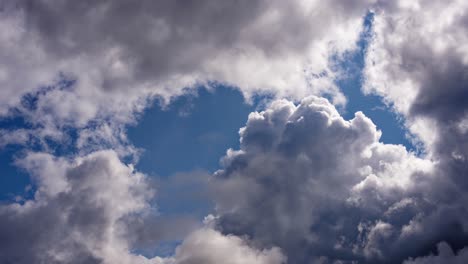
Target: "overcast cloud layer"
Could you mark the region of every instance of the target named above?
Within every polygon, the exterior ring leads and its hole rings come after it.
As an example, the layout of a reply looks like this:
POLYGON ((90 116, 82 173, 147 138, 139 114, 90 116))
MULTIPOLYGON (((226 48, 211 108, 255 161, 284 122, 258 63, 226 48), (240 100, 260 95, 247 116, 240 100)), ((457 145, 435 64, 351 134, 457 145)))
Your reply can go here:
POLYGON ((96 1, 0 0, 0 116, 6 120, 17 118, 20 125, 0 128, 0 149, 13 144, 21 150, 14 157, 16 166, 30 175, 34 194, 0 203, 0 263, 123 263, 184 264, 383 263, 466 263, 468 258, 468 52, 468 4, 464 1, 381 1, 377 0, 327 1, 164 1, 96 1), (193 182, 202 185, 215 206, 203 223, 191 218, 169 219, 158 213, 156 180, 133 168, 140 152, 127 138, 125 126, 138 121, 139 114, 157 98, 163 106, 173 98, 202 86, 214 87, 221 84, 240 90, 247 100, 260 93, 275 98, 261 111, 251 113, 240 133, 240 149, 229 149, 221 161, 221 169, 208 177, 193 173, 193 182), (335 63, 357 48, 365 17, 372 17, 363 77, 363 93, 379 95, 402 119, 414 143, 424 150, 419 156, 401 146, 378 142, 382 132, 360 111, 350 120, 343 119, 337 109, 347 102, 335 81, 346 76, 335 63), (172 256, 143 256, 137 249, 155 247, 163 240, 182 241, 172 256))

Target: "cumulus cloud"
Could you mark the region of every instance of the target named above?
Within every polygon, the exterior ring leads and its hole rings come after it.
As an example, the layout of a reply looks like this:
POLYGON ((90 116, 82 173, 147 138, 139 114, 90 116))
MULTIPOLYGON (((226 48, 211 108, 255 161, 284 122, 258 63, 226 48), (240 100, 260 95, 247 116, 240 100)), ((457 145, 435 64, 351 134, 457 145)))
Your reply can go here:
MULTIPOLYGON (((283 250, 291 263, 326 263, 335 261, 382 262, 400 262, 419 250, 424 251, 423 244, 412 246, 408 243, 408 226, 419 222, 424 214, 433 210, 428 204, 436 201, 426 201, 418 190, 418 180, 433 181, 434 166, 433 162, 416 157, 402 146, 381 144, 379 140, 381 133, 367 117, 358 112, 352 120, 344 120, 326 98, 308 97, 298 105, 284 100, 277 101, 264 111, 250 114, 246 126, 240 130, 241 140, 241 150, 229 150, 223 161, 225 168, 217 172, 213 181, 218 217, 216 227, 224 233, 249 237, 261 246, 278 246, 283 250)), ((412 229, 414 237, 425 236, 423 230, 412 229)))

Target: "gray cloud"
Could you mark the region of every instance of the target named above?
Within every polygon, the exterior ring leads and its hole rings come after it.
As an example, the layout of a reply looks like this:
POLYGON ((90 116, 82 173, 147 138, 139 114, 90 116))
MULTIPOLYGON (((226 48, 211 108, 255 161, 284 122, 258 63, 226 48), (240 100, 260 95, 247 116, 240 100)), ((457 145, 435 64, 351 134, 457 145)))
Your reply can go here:
POLYGON ((414 1, 413 3, 392 5, 384 5, 376 10, 373 28, 375 34, 368 52, 365 72, 366 78, 364 90, 382 95, 387 102, 393 104, 395 109, 406 117, 408 126, 425 144, 429 153, 441 156, 450 156, 452 151, 459 152, 451 141, 454 136, 459 145, 465 146, 464 139, 466 131, 462 132, 457 127, 466 120, 468 108, 466 81, 467 81, 468 50, 464 44, 467 37, 468 7, 464 1, 414 1))
POLYGON ((468 262, 468 253, 467 249, 463 249, 455 254, 448 244, 444 242, 442 242, 437 245, 438 251, 438 255, 432 255, 418 258, 405 261, 404 264, 430 264, 443 263, 460 264, 468 262))
POLYGON ((30 172, 37 188, 33 198, 25 199, 19 203, 5 203, 0 206, 0 263, 129 263, 175 264, 216 263, 241 263, 256 264, 271 263, 282 264, 286 259, 278 248, 260 249, 251 246, 247 240, 232 235, 225 236, 207 226, 202 228, 199 221, 188 216, 161 215, 151 203, 155 190, 147 177, 121 162, 113 150, 95 152, 88 155, 70 160, 55 157, 45 153, 29 153, 23 158, 17 161, 18 165, 30 172), (174 256, 165 258, 157 257, 149 258, 133 252, 136 248, 143 252, 153 249, 163 241, 184 241, 177 249, 174 256))
POLYGON ((365 91, 379 94, 400 113, 405 117, 407 126, 424 144, 427 158, 437 163, 435 180, 427 181, 420 178, 417 191, 437 209, 430 213, 423 214, 420 221, 409 226, 412 230, 417 229, 427 230, 426 237, 435 243, 445 241, 456 251, 467 245, 466 194, 468 184, 466 177, 468 170, 468 135, 466 125, 468 118, 467 68, 468 62, 468 50, 465 44, 468 36, 467 24, 468 18, 468 6, 466 1, 413 1, 412 3, 383 5, 375 10, 374 35, 367 57, 365 91))
POLYGON ((457 250, 468 244, 466 193, 461 177, 466 171, 462 164, 457 167, 440 159, 435 161, 416 156, 401 146, 378 143, 380 133, 372 122, 361 113, 356 113, 355 118, 349 121, 343 120, 333 106, 324 99, 309 97, 296 106, 289 101, 277 101, 263 112, 250 114, 246 126, 240 130, 241 140, 241 150, 229 150, 223 161, 225 168, 215 175, 214 186, 218 215, 217 228, 227 234, 246 235, 261 246, 279 246, 292 263, 355 261, 362 263, 398 263, 410 257, 424 256, 435 249, 437 243, 444 241, 457 250))
POLYGON ((437 203, 432 196, 424 196, 418 181, 425 181, 434 184, 434 164, 430 161, 419 158, 406 151, 404 147, 379 143, 380 133, 372 122, 361 113, 356 113, 355 118, 349 121, 344 120, 330 103, 324 98, 308 97, 297 106, 287 101, 276 101, 263 112, 250 114, 246 126, 241 129, 241 149, 236 151, 230 150, 223 159, 224 169, 216 173, 213 184, 217 205, 217 228, 224 233, 249 237, 260 246, 277 246, 281 248, 291 263, 332 263, 336 261, 356 261, 360 263, 391 263, 400 262, 412 255, 427 252, 426 244, 435 237, 451 232, 440 228, 437 218, 425 219, 424 213, 438 212, 437 203), (437 227, 433 234, 413 228, 421 222, 429 228, 437 227), (411 245, 412 239, 420 239, 428 241, 411 245))
POLYGON ((127 230, 125 218, 150 208, 149 201, 153 195, 153 190, 147 185, 144 175, 134 172, 133 169, 122 164, 115 153, 111 151, 102 151, 71 161, 59 158, 55 158, 48 154, 38 153, 31 153, 19 162, 24 168, 31 172, 38 186, 34 198, 21 204, 16 203, 0 205, 0 240, 1 245, 0 262, 5 263, 134 263, 141 257, 130 255, 128 242, 125 237, 127 230))

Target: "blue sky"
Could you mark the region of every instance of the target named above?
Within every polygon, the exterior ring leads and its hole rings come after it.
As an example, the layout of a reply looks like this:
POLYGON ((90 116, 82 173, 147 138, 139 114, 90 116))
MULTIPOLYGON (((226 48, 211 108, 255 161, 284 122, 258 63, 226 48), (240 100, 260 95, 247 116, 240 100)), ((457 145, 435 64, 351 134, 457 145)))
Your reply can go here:
POLYGON ((198 89, 196 95, 185 95, 177 98, 164 110, 157 104, 146 110, 136 126, 128 128, 129 139, 138 147, 144 149, 141 159, 136 167, 150 174, 166 177, 178 172, 185 172, 197 169, 211 171, 218 169, 218 161, 225 153, 228 148, 237 148, 239 144, 238 129, 244 125, 248 114, 256 109, 255 103, 251 104, 246 103, 239 91, 229 87, 219 86, 212 90, 207 90, 203 88, 198 89))

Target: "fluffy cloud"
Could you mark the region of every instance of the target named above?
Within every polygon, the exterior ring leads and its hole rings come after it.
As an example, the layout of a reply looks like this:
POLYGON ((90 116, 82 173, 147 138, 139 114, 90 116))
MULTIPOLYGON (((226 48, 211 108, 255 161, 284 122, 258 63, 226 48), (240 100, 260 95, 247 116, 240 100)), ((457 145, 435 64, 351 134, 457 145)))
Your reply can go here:
POLYGON ((365 73, 366 79, 364 91, 370 93, 376 93, 383 96, 386 101, 407 118, 408 127, 425 143, 428 151, 443 152, 452 152, 462 156, 466 154, 449 142, 449 137, 456 137, 457 144, 466 145, 464 133, 460 133, 456 128, 466 120, 468 91, 466 87, 468 63, 468 48, 466 44, 468 39, 467 23, 468 19, 468 5, 466 1, 414 1, 410 3, 406 1, 395 1, 385 2, 376 7, 373 26, 374 36, 368 51, 365 73), (444 146, 447 142, 451 146, 444 146), (433 131, 436 126, 438 131, 433 131))
POLYGON ((41 153, 30 153, 18 163, 31 173, 38 186, 33 198, 20 203, 4 204, 0 206, 0 238, 1 244, 0 263, 141 263, 138 256, 134 256, 129 253, 129 246, 124 236, 127 229, 125 218, 149 208, 149 200, 153 195, 153 191, 149 187, 144 176, 120 162, 115 153, 111 151, 102 151, 71 161, 41 153))
MULTIPOLYGON (((468 91, 467 87, 468 55, 467 37, 468 5, 466 1, 395 1, 381 4, 375 11, 374 34, 368 53, 365 72, 366 80, 364 91, 381 95, 394 109, 405 117, 407 126, 424 144, 428 157, 437 163, 434 181, 419 179, 417 192, 424 197, 423 201, 430 201, 435 210, 430 213, 421 214, 420 219, 407 226, 407 234, 412 234, 418 230, 426 230, 425 240, 446 241, 456 250, 463 248, 467 242, 466 201, 468 161, 468 132, 465 128, 468 114, 468 91)), ((440 256, 418 260, 422 263, 444 259, 440 256)), ((452 257, 454 262, 460 257, 452 257)))
POLYGON ((77 81, 68 89, 55 89, 42 93, 36 104, 40 114, 35 116, 41 120, 47 116, 53 121, 67 122, 77 126, 84 126, 91 118, 115 114, 120 118, 127 118, 134 108, 142 107, 148 97, 157 96, 166 99, 183 93, 185 88, 200 84, 205 85, 215 82, 239 87, 246 96, 259 92, 297 98, 313 93, 325 93, 333 95, 338 103, 345 100, 333 83, 334 73, 330 68, 329 56, 354 48, 362 23, 362 18, 372 0, 340 1, 265 1, 261 0, 230 3, 208 0, 188 3, 184 1, 82 1, 78 2, 41 0, 37 1, 16 1, 0 1, 0 29, 3 33, 0 37, 0 57, 3 63, 0 67, 1 104, 0 113, 4 115, 13 107, 18 106, 22 97, 28 92, 33 94, 39 87, 50 87, 64 78, 77 81))
POLYGON ((219 263, 234 264, 281 264, 286 263, 286 259, 278 248, 273 248, 266 250, 257 250, 249 246, 243 239, 231 235, 225 236, 215 230, 208 228, 203 228, 193 233, 185 239, 182 245, 177 248, 176 253, 174 257, 160 260, 162 264, 215 264, 219 263))
MULTIPOLYGON (((298 105, 284 100, 274 102, 267 110, 250 114, 246 126, 240 130, 241 140, 241 150, 229 150, 223 161, 225 168, 217 173, 213 181, 218 213, 217 228, 227 234, 247 236, 262 246, 278 246, 284 251, 290 263, 331 262, 335 261, 382 262, 397 262, 425 250, 423 243, 411 246, 407 237, 429 239, 423 231, 409 227, 419 223, 424 214, 433 210, 434 201, 429 201, 420 194, 418 181, 434 181, 434 164, 407 152, 403 146, 387 145, 378 142, 381 133, 367 117, 358 112, 352 120, 345 121, 326 99, 309 96, 298 105)), ((435 221, 431 227, 437 227, 435 221)))

